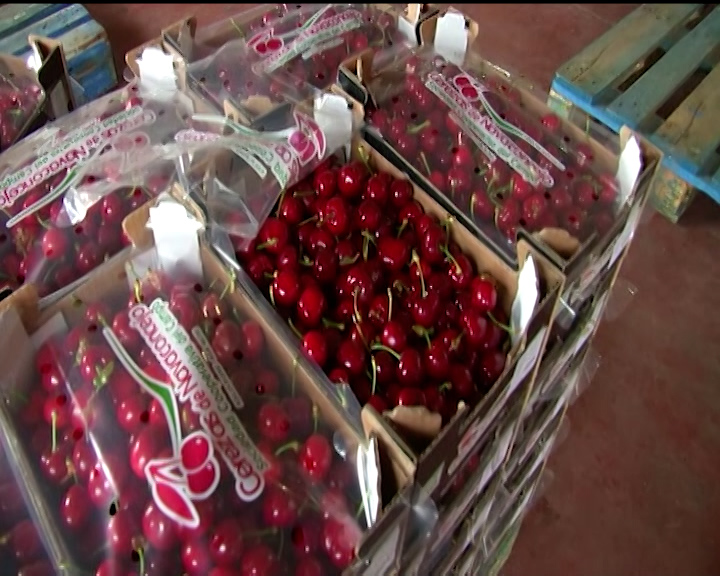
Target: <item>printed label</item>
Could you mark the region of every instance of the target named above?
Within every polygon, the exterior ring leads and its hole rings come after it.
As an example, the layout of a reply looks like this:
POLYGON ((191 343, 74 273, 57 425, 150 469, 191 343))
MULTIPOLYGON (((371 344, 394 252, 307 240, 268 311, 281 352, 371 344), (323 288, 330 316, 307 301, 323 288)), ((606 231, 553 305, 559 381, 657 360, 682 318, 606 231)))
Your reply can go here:
POLYGON ((263 30, 250 39, 247 44, 263 59, 254 65, 252 70, 256 73, 272 72, 285 65, 295 58, 309 52, 317 46, 333 40, 345 32, 359 28, 364 24, 363 15, 355 9, 345 10, 342 13, 327 15, 332 6, 327 6, 312 17, 300 28, 281 34, 276 34, 274 30, 263 30))
POLYGON ((527 181, 534 186, 542 185, 548 188, 553 187, 554 181, 550 173, 535 162, 521 149, 509 135, 523 140, 544 156, 560 170, 565 170, 564 165, 541 145, 521 130, 503 119, 493 108, 484 96, 485 92, 491 92, 490 88, 468 73, 462 72, 448 81, 440 72, 433 72, 428 75, 425 85, 434 94, 460 119, 463 126, 467 127, 470 136, 478 139, 527 181), (482 109, 477 107, 477 103, 482 104, 482 109))
MULTIPOLYGON (((135 329, 168 375, 170 380, 169 384, 148 377, 134 362, 123 348, 110 328, 104 328, 104 336, 122 364, 144 389, 161 403, 167 419, 173 451, 172 456, 148 461, 145 471, 154 500, 163 512, 178 523, 192 528, 199 526, 199 515, 194 503, 207 498, 214 492, 220 480, 219 458, 223 461, 235 480, 235 492, 244 501, 254 501, 263 491, 265 482, 263 472, 268 468, 268 464, 253 442, 234 411, 232 396, 228 394, 229 382, 223 382, 227 377, 219 364, 207 363, 198 346, 170 311, 168 302, 157 298, 151 305, 138 304, 129 310, 130 326, 135 329), (198 418, 202 428, 183 438, 178 404, 188 403, 198 418)), ((198 345, 204 349, 204 341, 198 345)))
POLYGON ((94 119, 74 130, 56 141, 54 146, 41 155, 29 165, 3 178, 0 182, 0 209, 10 208, 21 197, 35 187, 64 170, 68 170, 67 176, 53 191, 53 200, 63 193, 72 181, 71 174, 72 170, 77 164, 88 160, 107 143, 111 141, 120 133, 132 131, 155 122, 156 118, 155 113, 138 106, 120 112, 103 120, 94 119))
MULTIPOLYGON (((276 133, 258 132, 222 116, 195 115, 195 120, 228 126, 243 139, 230 139, 228 146, 236 155, 243 159, 252 170, 262 179, 266 177, 269 170, 279 184, 281 189, 298 180, 301 171, 314 161, 322 161, 327 151, 327 142, 323 131, 314 119, 296 110, 294 112, 295 127, 276 133)), ((191 129, 178 132, 175 137, 176 142, 183 143, 219 141, 225 137, 218 134, 191 129)))

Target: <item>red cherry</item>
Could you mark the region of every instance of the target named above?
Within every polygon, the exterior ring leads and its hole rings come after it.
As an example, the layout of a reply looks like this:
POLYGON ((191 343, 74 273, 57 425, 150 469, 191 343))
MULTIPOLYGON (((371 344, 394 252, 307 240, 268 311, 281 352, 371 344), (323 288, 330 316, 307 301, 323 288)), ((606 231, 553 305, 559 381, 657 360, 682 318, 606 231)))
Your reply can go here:
POLYGON ((326 303, 325 296, 319 288, 312 286, 308 286, 302 292, 297 303, 297 311, 298 317, 306 327, 311 328, 319 325, 326 307, 326 303))
POLYGON ((109 548, 116 554, 122 556, 129 557, 133 551, 133 539, 138 532, 138 528, 129 510, 120 509, 116 511, 114 515, 110 516, 106 530, 106 537, 109 548))
POLYGON ((243 555, 244 545, 242 534, 243 529, 242 525, 237 519, 229 518, 222 521, 216 526, 212 530, 209 541, 209 551, 211 559, 216 565, 224 567, 231 567, 238 566, 243 555))
POLYGON ((493 282, 489 279, 485 277, 480 276, 472 279, 470 288, 471 304, 477 311, 485 313, 494 310, 497 304, 497 290, 493 282))
POLYGON ((212 566, 212 560, 205 542, 201 540, 193 540, 185 543, 181 550, 181 555, 182 563, 188 576, 207 576, 212 566))
POLYGON ((332 462, 332 450, 326 437, 319 434, 312 434, 304 443, 299 454, 299 460, 303 471, 309 479, 315 483, 320 483, 325 479, 330 469, 332 462))
POLYGON ((150 503, 145 510, 142 520, 143 534, 151 546, 158 550, 165 551, 172 550, 178 542, 178 538, 175 526, 175 522, 170 519, 157 508, 154 503, 150 503))
POLYGON ((289 237, 289 233, 287 225, 284 221, 274 217, 270 217, 264 222, 259 231, 257 237, 257 249, 266 251, 276 255, 287 245, 289 237))
POLYGON ((342 167, 338 173, 337 182, 337 186, 341 194, 348 198, 354 198, 360 195, 363 189, 364 179, 366 174, 364 166, 358 162, 352 162, 342 167))
POLYGON ((298 504, 289 492, 275 486, 266 487, 263 497, 262 509, 264 524, 268 526, 280 528, 288 528, 293 525, 297 518, 298 508, 298 504))
POLYGON ((189 472, 199 471, 205 465, 210 458, 211 454, 211 446, 207 436, 203 433, 193 433, 183 440, 180 450, 181 461, 184 469, 189 472))
POLYGON ((49 228, 44 234, 42 238, 42 252, 45 258, 49 260, 58 260, 64 257, 70 245, 70 243, 63 229, 57 228, 49 228))
POLYGON ((324 367, 328 359, 328 351, 327 342, 323 333, 317 330, 311 330, 304 335, 301 342, 301 349, 307 357, 317 363, 320 367, 324 367))
POLYGON ((278 562, 273 553, 267 546, 260 544, 246 551, 242 559, 240 572, 241 576, 277 576, 278 562))
POLYGON ((390 320, 392 321, 387 322, 383 328, 380 338, 383 345, 400 354, 405 348, 407 344, 407 333, 406 328, 396 321, 390 320))
POLYGON ((258 430, 267 439, 277 443, 281 442, 287 439, 291 427, 288 415, 280 404, 274 402, 270 402, 263 405, 258 412, 258 430))
POLYGON ((131 446, 130 455, 131 470, 141 479, 145 478, 145 469, 149 461, 159 456, 166 447, 166 433, 162 428, 153 426, 147 426, 138 434, 131 446))
POLYGON ((76 532, 84 528, 90 518, 92 505, 86 491, 78 484, 74 484, 66 492, 61 505, 61 517, 64 525, 76 532))
POLYGON ((351 563, 355 556, 355 549, 360 539, 361 534, 359 529, 353 521, 348 518, 339 519, 333 518, 329 518, 324 521, 322 532, 322 542, 324 550, 331 561, 337 568, 342 569, 346 568, 351 563))
POLYGON ((334 196, 325 203, 323 211, 323 224, 329 232, 338 237, 343 236, 349 231, 350 223, 350 217, 348 205, 342 196, 334 196))
POLYGON ((264 332, 260 323, 254 320, 246 320, 240 325, 241 338, 239 344, 241 353, 245 359, 250 360, 257 359, 261 354, 265 346, 265 339, 264 332))

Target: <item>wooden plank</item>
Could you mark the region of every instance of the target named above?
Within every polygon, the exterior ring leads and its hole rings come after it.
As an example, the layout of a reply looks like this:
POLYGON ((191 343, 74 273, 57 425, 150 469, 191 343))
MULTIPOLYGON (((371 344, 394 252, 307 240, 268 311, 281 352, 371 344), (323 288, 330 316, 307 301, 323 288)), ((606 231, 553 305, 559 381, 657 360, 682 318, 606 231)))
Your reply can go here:
POLYGON ((644 120, 650 116, 666 101, 669 96, 688 79, 704 60, 712 55, 720 44, 720 7, 711 13, 695 28, 684 37, 625 92, 609 106, 609 111, 625 119, 627 124, 632 127, 642 127, 644 120))
POLYGON ((655 140, 665 141, 673 150, 663 150, 666 154, 672 154, 678 161, 682 158, 687 160, 690 168, 696 167, 695 172, 700 170, 711 160, 720 141, 720 66, 717 66, 697 87, 687 99, 669 116, 665 122, 655 133, 655 140))
POLYGON ((667 37, 680 29, 691 15, 701 8, 702 4, 644 4, 622 20, 615 26, 585 49, 582 53, 571 60, 558 71, 559 75, 576 85, 579 91, 586 93, 591 99, 596 99, 619 78, 626 74, 645 58, 667 37))

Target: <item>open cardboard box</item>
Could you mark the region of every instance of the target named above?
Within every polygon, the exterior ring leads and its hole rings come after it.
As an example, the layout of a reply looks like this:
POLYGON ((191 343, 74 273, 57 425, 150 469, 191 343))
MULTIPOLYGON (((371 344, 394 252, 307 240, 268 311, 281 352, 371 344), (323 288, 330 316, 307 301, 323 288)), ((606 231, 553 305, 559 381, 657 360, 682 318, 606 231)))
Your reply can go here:
MULTIPOLYGON (((58 573, 76 576, 90 573, 82 565, 82 558, 72 557, 66 533, 59 529, 55 516, 55 508, 44 495, 44 481, 36 466, 31 462, 23 432, 18 428, 15 414, 27 397, 26 393, 38 384, 34 374, 35 347, 52 330, 65 327, 84 317, 86 304, 104 301, 114 295, 124 298, 132 283, 128 275, 134 268, 127 266, 128 256, 107 262, 93 273, 86 283, 44 311, 39 309, 37 293, 30 287, 0 314, 1 332, 7 354, 3 362, 6 376, 2 385, 4 402, 0 406, 0 421, 7 452, 14 461, 17 473, 24 483, 24 496, 31 505, 58 573)), ((377 451, 374 439, 367 440, 359 426, 350 422, 334 396, 318 385, 322 375, 300 355, 281 326, 276 326, 270 307, 263 300, 257 300, 251 295, 205 243, 200 241, 200 255, 205 279, 228 288, 225 296, 231 305, 247 317, 254 319, 263 327, 267 346, 271 350, 276 369, 292 380, 296 386, 306 394, 317 408, 322 419, 340 434, 349 454, 359 445, 368 446, 368 464, 377 468, 377 451)), ((357 551, 357 560, 345 573, 356 575, 365 574, 367 551, 375 547, 386 529, 402 534, 407 514, 408 488, 386 506, 381 518, 364 536, 357 551)), ((133 257, 155 251, 153 234, 146 226, 152 204, 148 203, 125 219, 123 225, 134 246, 133 257)), ((389 492, 394 494, 405 480, 388 477, 382 480, 390 485, 389 492)), ((381 502, 375 502, 378 507, 371 515, 379 515, 381 502)), ((173 190, 173 195, 184 197, 182 191, 173 190)))
MULTIPOLYGON (((363 419, 366 429, 377 434, 380 441, 387 439, 388 445, 401 448, 406 457, 395 459, 396 464, 406 462, 406 470, 414 469, 416 483, 426 494, 439 497, 447 491, 454 477, 462 471, 464 465, 494 430, 497 419, 516 390, 523 390, 517 400, 524 405, 531 388, 555 313, 556 306, 564 280, 563 276, 544 255, 530 245, 521 241, 520 246, 524 263, 529 255, 536 268, 540 296, 525 333, 517 339, 508 354, 503 374, 477 406, 470 408, 462 404, 455 417, 442 429, 439 415, 430 413, 427 409, 400 407, 381 418, 370 406, 363 409, 363 419)), ((497 281, 499 295, 505 310, 509 312, 527 297, 527 292, 519 291, 521 273, 504 263, 492 249, 483 243, 459 222, 451 222, 450 236, 470 258, 478 272, 488 273, 497 281)), ((397 178, 406 178, 406 174, 364 141, 356 141, 353 145, 353 155, 366 161, 372 166, 397 178)), ((413 184, 416 199, 427 213, 436 216, 441 222, 452 216, 421 188, 413 184)))
MULTIPOLYGON (((520 228, 517 240, 524 238, 546 254, 565 274, 566 282, 563 298, 567 306, 573 308, 581 304, 584 291, 609 260, 618 258, 631 239, 662 156, 660 151, 639 135, 625 128, 617 136, 605 131, 601 135, 610 140, 598 141, 582 127, 561 119, 561 131, 572 142, 585 144, 592 150, 597 166, 616 175, 620 166, 630 171, 637 158, 632 159, 631 147, 621 163, 621 156, 612 150, 626 150, 626 144, 634 137, 640 148, 642 159, 641 169, 632 189, 628 191, 627 201, 620 207, 613 225, 602 237, 594 233, 582 243, 563 230, 553 228, 530 234, 520 228)), ((475 77, 496 79, 516 89, 522 107, 536 118, 551 113, 543 97, 535 93, 524 79, 516 82, 512 76, 468 50, 477 32, 477 25, 467 18, 456 23, 458 13, 451 10, 421 25, 422 46, 415 54, 434 54, 433 47, 437 48, 442 35, 446 41, 449 35, 464 38, 459 47, 461 56, 465 56, 465 66, 475 77), (453 16, 452 26, 442 26, 442 33, 438 32, 439 24, 447 14, 453 16)), ((404 71, 397 66, 398 58, 410 57, 409 51, 394 58, 378 53, 365 52, 355 57, 348 59, 340 69, 336 91, 349 96, 366 109, 379 107, 377 93, 380 86, 394 86, 404 81, 404 71)), ((489 230, 481 229, 419 170, 374 129, 367 127, 364 132, 365 138, 383 154, 396 163, 403 163, 411 179, 427 191, 474 233, 494 245, 499 253, 511 264, 517 264, 517 254, 508 253, 507 244, 498 241, 489 230)))
MULTIPOLYGON (((249 23, 259 21, 266 13, 272 13, 275 5, 262 4, 198 31, 196 16, 189 16, 163 29, 160 36, 126 53, 126 63, 134 75, 139 75, 137 59, 146 47, 151 46, 160 48, 173 57, 178 77, 183 88, 194 93, 211 107, 220 110, 234 110, 233 116, 245 125, 249 125, 286 101, 298 103, 330 88, 335 81, 335 76, 329 77, 325 87, 308 91, 291 85, 288 79, 278 78, 279 85, 284 87, 277 99, 263 94, 251 96, 243 100, 223 96, 214 88, 210 86, 210 75, 193 69, 192 64, 210 57, 225 46, 231 46, 234 41, 240 51, 245 49, 243 27, 249 23)), ((419 26, 427 19, 432 17, 436 11, 425 4, 408 4, 403 12, 398 12, 396 6, 387 4, 374 4, 372 8, 387 12, 398 18, 398 27, 402 34, 419 42, 419 26)), ((264 82, 273 78, 261 78, 264 82)))
POLYGON ((75 107, 75 102, 70 83, 68 72, 62 45, 54 40, 30 34, 29 41, 35 55, 38 66, 35 71, 29 69, 27 63, 20 58, 10 55, 0 55, 0 66, 10 82, 15 78, 23 78, 35 74, 38 83, 44 93, 34 110, 26 114, 26 119, 19 128, 11 145, 13 145, 48 122, 72 111, 75 107))

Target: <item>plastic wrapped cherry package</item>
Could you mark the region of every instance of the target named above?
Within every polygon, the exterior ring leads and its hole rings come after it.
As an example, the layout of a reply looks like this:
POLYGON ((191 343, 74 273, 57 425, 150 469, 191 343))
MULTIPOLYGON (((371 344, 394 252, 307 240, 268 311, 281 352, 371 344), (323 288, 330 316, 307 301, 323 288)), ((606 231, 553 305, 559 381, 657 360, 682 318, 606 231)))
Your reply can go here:
POLYGON ((416 44, 414 26, 404 19, 403 5, 345 4, 306 4, 302 5, 266 5, 223 21, 217 25, 198 31, 193 43, 191 63, 187 71, 190 82, 221 107, 226 99, 238 108, 252 114, 258 111, 258 96, 269 107, 269 102, 280 103, 290 99, 296 102, 331 86, 336 80, 338 67, 347 57, 371 48, 380 49, 402 43, 416 44), (238 61, 247 62, 248 66, 238 67, 238 61))
POLYGON ((40 107, 45 97, 44 92, 34 72, 29 69, 19 69, 15 60, 7 61, 0 56, 0 151, 7 149, 17 140, 40 107))
POLYGON ((374 521, 379 507, 375 447, 364 439, 357 424, 348 420, 335 396, 325 389, 310 365, 273 324, 271 311, 262 299, 256 301, 197 237, 198 224, 174 201, 148 208, 153 234, 138 230, 132 237, 155 236, 123 262, 110 261, 73 294, 39 315, 25 314, 24 326, 12 307, 2 320, 21 349, 33 348, 28 367, 17 358, 2 378, 6 400, 1 413, 6 441, 19 446, 16 472, 37 487, 38 516, 49 520, 41 526, 59 573, 102 576, 135 574, 150 575, 185 574, 193 576, 312 574, 338 574, 352 562, 363 531, 374 521))
POLYGON ((176 173, 176 163, 170 159, 202 143, 176 142, 177 134, 191 127, 193 108, 190 100, 180 92, 160 93, 153 90, 152 83, 138 80, 126 87, 97 100, 48 125, 0 155, 0 202, 3 230, 0 234, 0 255, 6 288, 15 289, 25 283, 32 283, 42 297, 55 297, 70 289, 96 267, 128 245, 120 227, 124 217, 164 189, 176 173), (82 202, 77 201, 76 192, 91 187, 93 194, 82 196, 82 202))
POLYGON ((9 575, 54 576, 55 572, 47 556, 32 511, 28 509, 24 499, 21 487, 14 478, 10 464, 0 442, 0 558, 3 568, 3 573, 9 575))
POLYGON ((589 139, 577 139, 577 129, 569 132, 569 125, 550 112, 541 102, 523 90, 514 88, 509 79, 496 74, 496 70, 474 54, 467 53, 461 65, 453 63, 431 47, 396 55, 391 66, 376 70, 366 86, 378 106, 367 113, 368 124, 413 168, 425 186, 454 208, 464 219, 497 245, 505 254, 513 256, 518 229, 536 233, 561 229, 581 243, 594 234, 601 236, 614 225, 615 216, 628 196, 620 192, 612 159, 597 146, 591 146, 589 139))
MULTIPOLYGON (((512 271, 436 203, 365 143, 354 141, 352 158, 345 160, 340 155, 327 160, 308 177, 287 189, 252 243, 234 253, 243 268, 295 332, 305 354, 325 370, 332 382, 350 385, 361 404, 371 404, 379 413, 405 408, 426 407, 446 424, 457 411, 459 403, 477 404, 505 371, 507 355, 525 330, 510 314, 512 300, 518 297, 517 272, 512 271)), ((529 281, 533 300, 528 309, 528 318, 537 302, 536 280, 529 281)), ((441 423, 431 419, 439 432, 441 423)))

